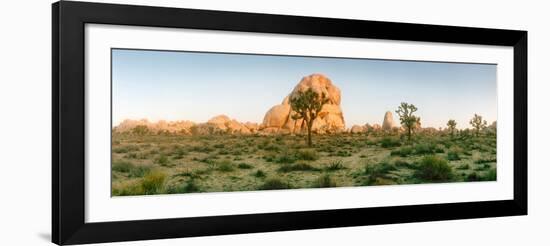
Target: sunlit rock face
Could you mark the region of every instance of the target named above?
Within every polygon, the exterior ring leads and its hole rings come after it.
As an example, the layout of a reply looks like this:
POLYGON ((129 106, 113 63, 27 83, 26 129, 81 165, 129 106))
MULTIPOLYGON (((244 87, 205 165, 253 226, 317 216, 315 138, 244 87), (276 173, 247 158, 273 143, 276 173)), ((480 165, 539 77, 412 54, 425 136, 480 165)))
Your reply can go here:
POLYGON ((294 133, 306 131, 306 126, 302 119, 294 120, 291 116, 295 114, 290 105, 290 100, 297 96, 299 92, 303 92, 310 89, 320 95, 324 94, 329 101, 323 106, 319 115, 313 122, 312 131, 320 134, 341 132, 345 130, 345 123, 343 113, 340 106, 341 98, 341 93, 339 88, 334 85, 330 79, 323 75, 319 74, 312 74, 301 79, 289 95, 284 98, 281 104, 274 106, 268 110, 264 117, 263 123, 260 127, 261 131, 276 132, 285 132, 294 133))

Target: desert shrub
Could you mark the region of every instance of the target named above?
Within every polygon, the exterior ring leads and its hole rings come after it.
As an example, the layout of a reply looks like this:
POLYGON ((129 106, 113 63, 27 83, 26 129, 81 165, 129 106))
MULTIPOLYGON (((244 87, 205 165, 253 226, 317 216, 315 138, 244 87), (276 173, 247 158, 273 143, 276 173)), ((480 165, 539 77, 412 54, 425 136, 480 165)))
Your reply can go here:
POLYGON ((445 159, 441 158, 437 156, 426 156, 421 160, 417 169, 414 176, 422 180, 437 182, 442 182, 451 180, 453 177, 453 172, 452 168, 445 159))
POLYGON ((219 162, 217 166, 216 170, 223 172, 230 172, 234 171, 234 167, 232 163, 228 160, 224 160, 220 162, 219 162))
POLYGON ((136 166, 129 171, 128 177, 133 178, 138 178, 143 177, 151 171, 151 167, 150 166, 146 166, 140 165, 141 166, 136 166))
POLYGON ((281 150, 282 149, 278 146, 274 144, 269 144, 263 147, 263 149, 267 151, 272 151, 276 152, 281 150))
POLYGON ((444 148, 445 147, 441 145, 437 145, 436 147, 435 145, 435 153, 443 153, 445 152, 444 148))
POLYGON ((127 183, 120 185, 122 184, 113 185, 112 194, 114 196, 126 196, 143 195, 144 193, 142 188, 141 185, 134 183, 127 183))
POLYGON ((258 171, 254 172, 253 176, 258 177, 256 178, 261 178, 266 177, 266 176, 265 172, 261 170, 256 170, 258 171))
POLYGON ((481 175, 475 172, 470 173, 466 178, 466 181, 496 181, 496 170, 497 169, 493 168, 481 175))
POLYGON ((422 143, 423 144, 418 144, 414 146, 414 153, 417 155, 422 155, 431 154, 435 153, 436 146, 434 144, 422 143))
POLYGON ((178 149, 174 152, 173 160, 174 159, 181 159, 187 154, 186 151, 180 148, 178 149))
POLYGON ((190 151, 196 152, 200 152, 205 153, 213 151, 213 148, 206 146, 207 145, 203 145, 201 146, 194 146, 190 148, 190 151))
POLYGON ((474 162, 477 164, 482 164, 487 163, 496 162, 496 158, 480 158, 482 159, 478 159, 474 162))
POLYGON ((217 144, 214 144, 213 147, 216 148, 225 148, 225 144, 221 143, 217 144))
POLYGON ((406 146, 398 149, 392 150, 391 153, 392 156, 397 156, 406 157, 412 154, 413 153, 413 149, 410 147, 406 146))
POLYGON ((348 157, 352 155, 349 151, 345 150, 339 150, 336 152, 336 156, 343 157, 348 157))
POLYGON ((453 151, 449 151, 447 154, 447 160, 452 161, 460 160, 461 159, 458 153, 453 151))
POLYGON ((470 169, 470 168, 469 164, 465 164, 467 163, 463 164, 457 167, 456 169, 462 170, 466 170, 470 169))
POLYGON ((494 168, 490 169, 483 177, 483 180, 486 181, 496 181, 497 179, 497 177, 496 168, 494 168))
POLYGON ((238 163, 238 168, 243 169, 249 169, 253 168, 253 166, 249 164, 245 163, 240 163, 239 165, 238 163))
POLYGON ((319 155, 318 154, 315 150, 298 150, 300 151, 296 151, 295 155, 296 159, 300 160, 304 160, 313 161, 319 159, 319 155))
POLYGON ((293 165, 287 164, 282 166, 277 170, 280 172, 302 171, 319 171, 319 169, 312 166, 306 163, 298 163, 293 165))
POLYGON ((128 146, 123 146, 111 149, 115 153, 127 153, 132 151, 136 151, 140 149, 137 146, 133 145, 126 145, 128 146))
POLYGON ((382 162, 377 164, 369 164, 365 165, 364 172, 365 175, 369 175, 367 179, 364 183, 364 185, 371 185, 375 184, 377 180, 381 178, 385 178, 388 173, 396 169, 395 166, 392 165, 385 161, 382 162))
POLYGON ((155 159, 155 163, 156 163, 162 166, 167 166, 169 165, 169 161, 168 157, 164 155, 161 155, 155 159))
POLYGON ((130 172, 134 167, 135 166, 131 163, 126 161, 113 161, 112 166, 112 170, 115 171, 126 173, 130 172))
POLYGON ((476 181, 481 181, 482 177, 475 172, 471 172, 473 173, 470 173, 466 176, 465 181, 471 182, 476 181))
POLYGON ((166 175, 163 173, 159 171, 151 171, 145 175, 141 181, 141 187, 143 191, 146 195, 163 193, 164 186, 166 175))
POLYGON ((293 155, 289 152, 286 151, 275 157, 274 161, 277 163, 285 163, 287 164, 294 163, 296 160, 295 156, 293 155))
POLYGON ((199 186, 196 183, 194 179, 191 179, 189 180, 183 184, 174 186, 171 186, 167 188, 166 193, 170 194, 174 194, 189 193, 200 192, 199 186))
POLYGON ((381 147, 386 148, 392 147, 396 147, 401 146, 401 143, 399 139, 398 138, 390 137, 385 137, 381 139, 379 143, 380 143, 381 147))
POLYGON ((337 186, 335 181, 333 180, 329 174, 324 174, 317 179, 314 185, 315 188, 322 188, 331 187, 335 187, 337 186))
POLYGON ((337 160, 330 162, 325 168, 326 171, 335 171, 340 170, 345 168, 342 160, 337 160))
POLYGON ((410 168, 410 169, 414 168, 414 165, 406 161, 401 159, 398 159, 394 161, 394 165, 398 167, 403 167, 410 168))
POLYGON ((270 190, 285 189, 289 189, 290 187, 290 185, 289 184, 284 182, 277 178, 272 178, 267 180, 258 188, 261 190, 270 190))

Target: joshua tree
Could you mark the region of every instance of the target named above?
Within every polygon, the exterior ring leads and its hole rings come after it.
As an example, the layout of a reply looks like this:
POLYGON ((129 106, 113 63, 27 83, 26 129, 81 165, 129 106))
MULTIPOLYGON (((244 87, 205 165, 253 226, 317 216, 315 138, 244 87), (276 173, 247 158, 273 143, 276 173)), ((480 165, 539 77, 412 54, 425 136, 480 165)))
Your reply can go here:
POLYGON ((310 88, 304 92, 305 91, 298 91, 297 95, 290 98, 290 105, 292 109, 295 113, 291 116, 293 120, 301 119, 305 122, 307 129, 307 142, 308 146, 312 147, 311 133, 314 120, 316 119, 324 104, 328 103, 328 99, 324 93, 318 94, 310 88))
POLYGON ((395 112, 399 115, 400 123, 401 121, 402 126, 406 129, 409 142, 411 139, 412 131, 418 126, 420 125, 420 118, 412 114, 417 111, 417 108, 412 104, 407 104, 409 103, 402 102, 401 104, 395 112))
POLYGON ((455 132, 456 126, 457 124, 455 120, 451 119, 447 122, 447 124, 448 128, 451 133, 451 136, 455 135, 454 134, 454 130, 455 132))
POLYGON ((475 114, 473 118, 470 120, 470 124, 474 127, 476 135, 477 136, 479 136, 479 131, 487 126, 487 121, 482 119, 482 116, 475 114))

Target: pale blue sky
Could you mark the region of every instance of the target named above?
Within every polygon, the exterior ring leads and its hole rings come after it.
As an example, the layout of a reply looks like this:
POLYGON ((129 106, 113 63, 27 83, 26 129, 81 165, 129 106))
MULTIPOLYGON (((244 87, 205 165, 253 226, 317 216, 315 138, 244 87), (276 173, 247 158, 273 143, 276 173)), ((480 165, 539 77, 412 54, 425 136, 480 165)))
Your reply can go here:
POLYGON ((254 55, 112 49, 113 126, 125 119, 174 120, 189 120, 203 123, 215 115, 224 114, 243 122, 249 121, 261 123, 265 113, 273 106, 281 103, 303 76, 315 73, 321 73, 329 77, 342 93, 342 107, 347 127, 357 124, 381 124, 385 111, 392 111, 396 120, 395 110, 402 101, 417 105, 423 126, 444 127, 448 119, 456 119, 460 128, 469 127, 468 120, 476 113, 481 114, 489 123, 496 120, 497 107, 496 100, 496 65, 357 59, 254 55))

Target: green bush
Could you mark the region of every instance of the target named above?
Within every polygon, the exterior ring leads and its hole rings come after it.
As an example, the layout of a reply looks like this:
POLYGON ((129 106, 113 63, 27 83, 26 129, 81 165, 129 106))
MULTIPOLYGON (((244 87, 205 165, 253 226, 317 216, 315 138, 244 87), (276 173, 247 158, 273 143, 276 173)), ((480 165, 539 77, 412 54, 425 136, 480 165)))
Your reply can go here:
POLYGON ((233 163, 232 163, 228 160, 224 160, 219 163, 218 164, 216 170, 220 171, 221 172, 230 172, 234 171, 234 168, 233 163))
POLYGON ((262 178, 266 177, 266 176, 265 172, 261 170, 257 170, 253 175, 258 178, 262 178))
POLYGON ((289 184, 284 182, 277 178, 272 178, 267 180, 258 188, 261 190, 272 190, 285 189, 289 189, 290 187, 290 185, 289 184))
POLYGON ((453 172, 452 167, 448 164, 447 160, 441 158, 437 156, 425 156, 420 162, 418 168, 415 173, 414 176, 422 180, 436 182, 443 182, 452 180, 454 175, 453 172))
POLYGON ((134 167, 135 166, 131 163, 126 161, 113 161, 112 166, 112 170, 115 171, 126 173, 130 172, 134 167))
POLYGON ((245 163, 240 163, 239 165, 238 163, 238 168, 243 169, 252 169, 253 167, 252 165, 245 163))
POLYGON ((167 187, 166 193, 170 194, 174 194, 191 193, 200 192, 200 190, 194 179, 190 179, 190 180, 181 185, 167 187))
POLYGON ((369 164, 365 165, 364 172, 365 175, 368 175, 368 179, 364 183, 364 185, 372 185, 376 183, 378 179, 383 179, 387 178, 386 175, 390 173, 390 171, 396 170, 395 166, 392 165, 385 161, 382 162, 377 164, 369 164))
POLYGON ((392 156, 397 156, 406 157, 412 154, 413 153, 413 149, 411 147, 405 146, 407 147, 402 147, 398 149, 392 150, 391 153, 392 156))
POLYGON ((414 146, 414 153, 417 155, 422 155, 431 154, 435 153, 436 146, 434 144, 422 143, 423 144, 418 144, 414 146))
POLYGON ((447 160, 452 161, 461 160, 461 159, 458 153, 457 152, 449 151, 447 154, 447 160))
POLYGON ((294 163, 296 160, 295 156, 288 152, 283 152, 283 153, 277 156, 274 160, 276 163, 283 163, 287 164, 294 163))
POLYGON ((466 170, 470 169, 470 168, 469 164, 465 164, 467 163, 463 164, 457 167, 456 169, 462 170, 466 170))
POLYGON ((496 158, 482 158, 475 161, 476 164, 480 164, 487 163, 496 162, 496 158))
POLYGON ((386 148, 392 147, 396 147, 401 146, 401 143, 399 139, 397 138, 389 137, 385 137, 381 139, 379 143, 380 143, 381 147, 386 148))
POLYGON ((140 165, 141 166, 136 166, 130 170, 129 175, 127 175, 131 178, 138 178, 143 177, 150 172, 151 172, 151 168, 150 166, 146 166, 140 165))

